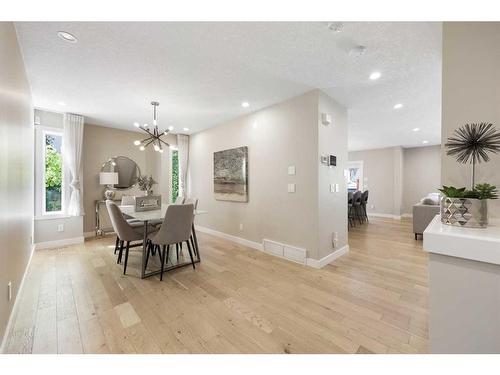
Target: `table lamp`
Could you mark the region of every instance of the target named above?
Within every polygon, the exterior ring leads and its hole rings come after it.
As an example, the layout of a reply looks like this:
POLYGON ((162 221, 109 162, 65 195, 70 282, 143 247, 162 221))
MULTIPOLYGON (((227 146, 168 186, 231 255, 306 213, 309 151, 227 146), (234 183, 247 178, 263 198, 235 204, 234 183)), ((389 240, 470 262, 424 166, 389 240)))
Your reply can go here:
POLYGON ((104 198, 107 199, 113 199, 115 195, 115 191, 113 189, 114 185, 118 183, 118 173, 116 172, 101 172, 99 176, 100 185, 106 185, 107 187, 104 191, 104 198))

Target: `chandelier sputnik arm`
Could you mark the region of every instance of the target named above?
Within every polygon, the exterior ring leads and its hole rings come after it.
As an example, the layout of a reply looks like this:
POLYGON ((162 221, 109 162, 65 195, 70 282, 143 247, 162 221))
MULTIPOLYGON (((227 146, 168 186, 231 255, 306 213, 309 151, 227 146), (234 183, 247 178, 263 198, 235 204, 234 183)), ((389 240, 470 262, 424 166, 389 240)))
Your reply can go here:
POLYGON ((157 107, 159 106, 159 102, 155 101, 152 101, 151 104, 153 107, 153 123, 154 127, 152 132, 146 123, 142 127, 138 122, 134 123, 134 127, 135 126, 149 135, 142 140, 138 140, 134 141, 134 145, 138 146, 142 152, 148 146, 152 144, 155 151, 163 153, 162 143, 163 144, 168 147, 171 146, 160 137, 168 134, 169 129, 160 132, 158 128, 157 114, 157 107))

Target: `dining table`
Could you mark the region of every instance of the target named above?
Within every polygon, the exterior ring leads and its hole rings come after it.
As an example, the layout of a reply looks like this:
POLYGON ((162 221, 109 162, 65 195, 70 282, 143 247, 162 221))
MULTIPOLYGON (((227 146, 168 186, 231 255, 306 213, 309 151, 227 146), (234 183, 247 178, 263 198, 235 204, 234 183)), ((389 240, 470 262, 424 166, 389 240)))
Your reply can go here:
MULTIPOLYGON (((122 205, 118 206, 122 213, 130 217, 143 223, 143 243, 142 250, 141 273, 141 277, 142 279, 162 273, 160 269, 149 272, 146 269, 147 242, 148 236, 148 229, 151 223, 160 223, 164 218, 169 205, 170 204, 162 204, 160 209, 141 211, 136 211, 136 207, 133 205, 122 205)), ((198 264, 201 260, 199 246, 193 219, 192 229, 192 233, 194 245, 194 262, 198 264)), ((186 261, 168 264, 168 259, 166 262, 164 271, 168 271, 182 267, 192 265, 191 261, 186 259, 186 261)), ((194 216, 205 214, 207 214, 207 211, 199 210, 194 210, 194 216)))

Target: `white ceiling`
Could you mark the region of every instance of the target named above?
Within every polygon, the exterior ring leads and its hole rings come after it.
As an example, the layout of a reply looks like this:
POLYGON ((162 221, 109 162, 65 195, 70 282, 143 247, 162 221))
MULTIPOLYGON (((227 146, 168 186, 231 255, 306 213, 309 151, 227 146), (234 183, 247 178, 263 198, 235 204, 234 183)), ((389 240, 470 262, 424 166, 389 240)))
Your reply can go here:
POLYGON ((433 144, 440 143, 441 73, 441 23, 397 23, 365 22, 345 23, 341 33, 329 31, 326 23, 316 22, 270 23, 198 23, 150 22, 146 23, 40 22, 18 22, 16 26, 36 108, 83 114, 90 123, 131 130, 133 121, 151 122, 150 100, 160 101, 159 122, 162 128, 173 125, 177 132, 187 126, 192 133, 281 101, 318 87, 349 108, 349 146, 351 150, 396 146, 421 146, 424 139, 433 144), (66 43, 55 35, 63 29, 77 36, 78 44, 66 43), (366 54, 354 57, 349 51, 359 43, 366 46, 366 54), (383 75, 378 81, 371 81, 367 78, 372 71, 380 71, 383 75), (400 111, 392 108, 397 102, 405 105, 400 111), (251 103, 249 108, 242 108, 240 103, 245 100, 251 103), (419 132, 411 131, 418 126, 419 132))

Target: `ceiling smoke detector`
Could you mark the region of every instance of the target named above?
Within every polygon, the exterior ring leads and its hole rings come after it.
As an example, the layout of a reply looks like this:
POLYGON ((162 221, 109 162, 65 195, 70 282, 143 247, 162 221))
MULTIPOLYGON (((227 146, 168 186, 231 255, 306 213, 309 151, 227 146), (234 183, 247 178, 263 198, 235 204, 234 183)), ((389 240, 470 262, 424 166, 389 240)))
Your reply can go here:
POLYGON ((328 29, 336 33, 340 33, 343 29, 343 23, 339 22, 329 22, 328 25, 328 29))
POLYGON ((364 55, 366 51, 367 47, 362 45, 357 45, 359 46, 356 46, 349 51, 349 54, 352 56, 358 57, 364 55))

